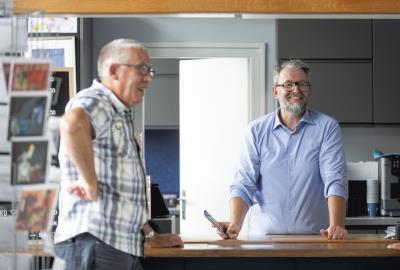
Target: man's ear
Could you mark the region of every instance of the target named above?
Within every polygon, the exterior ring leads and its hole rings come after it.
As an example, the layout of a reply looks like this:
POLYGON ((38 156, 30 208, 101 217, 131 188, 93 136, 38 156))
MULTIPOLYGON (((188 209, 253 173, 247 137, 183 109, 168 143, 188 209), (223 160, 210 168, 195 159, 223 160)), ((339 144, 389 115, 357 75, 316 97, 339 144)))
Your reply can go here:
POLYGON ((117 64, 111 64, 109 67, 109 77, 113 80, 118 80, 119 74, 118 76, 119 65, 117 64))
POLYGON ((274 86, 272 88, 272 95, 275 97, 273 98, 277 98, 277 88, 278 87, 274 86))

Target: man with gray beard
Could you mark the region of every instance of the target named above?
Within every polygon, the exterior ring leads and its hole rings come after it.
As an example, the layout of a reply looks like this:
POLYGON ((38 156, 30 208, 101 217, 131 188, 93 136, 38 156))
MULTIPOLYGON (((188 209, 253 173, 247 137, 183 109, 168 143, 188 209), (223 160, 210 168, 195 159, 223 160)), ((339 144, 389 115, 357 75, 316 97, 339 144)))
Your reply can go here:
POLYGON ((277 111, 266 115, 252 122, 249 126, 245 136, 244 146, 235 170, 233 182, 230 188, 231 222, 220 222, 230 238, 237 238, 242 227, 245 216, 250 207, 249 235, 282 234, 320 234, 330 240, 345 239, 347 232, 344 227, 347 190, 346 173, 346 165, 340 128, 336 120, 326 115, 308 108, 307 104, 311 91, 309 74, 310 70, 309 66, 301 60, 289 60, 276 67, 274 73, 273 96, 279 101, 280 107, 277 111))

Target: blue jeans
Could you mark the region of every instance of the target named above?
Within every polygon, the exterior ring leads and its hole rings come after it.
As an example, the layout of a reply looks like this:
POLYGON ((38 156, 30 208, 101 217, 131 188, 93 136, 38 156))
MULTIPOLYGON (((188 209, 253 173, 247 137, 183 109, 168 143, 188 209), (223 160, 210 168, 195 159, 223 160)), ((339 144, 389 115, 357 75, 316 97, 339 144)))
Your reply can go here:
POLYGON ((143 270, 138 257, 129 254, 116 249, 110 246, 92 235, 88 233, 83 233, 71 239, 56 244, 56 254, 66 262, 65 270, 116 270, 114 269, 123 270, 143 270))

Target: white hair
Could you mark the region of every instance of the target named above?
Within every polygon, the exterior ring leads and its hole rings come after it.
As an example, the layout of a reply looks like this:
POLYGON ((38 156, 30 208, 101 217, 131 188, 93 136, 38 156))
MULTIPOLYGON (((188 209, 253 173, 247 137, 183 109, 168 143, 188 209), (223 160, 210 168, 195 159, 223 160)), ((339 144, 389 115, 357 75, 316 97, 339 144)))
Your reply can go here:
POLYGON ((142 50, 148 53, 147 49, 144 45, 137 41, 132 39, 116 39, 103 46, 99 54, 97 65, 98 73, 100 80, 105 80, 108 75, 110 65, 114 63, 126 63, 126 59, 130 56, 127 55, 130 53, 128 49, 135 49, 142 50))

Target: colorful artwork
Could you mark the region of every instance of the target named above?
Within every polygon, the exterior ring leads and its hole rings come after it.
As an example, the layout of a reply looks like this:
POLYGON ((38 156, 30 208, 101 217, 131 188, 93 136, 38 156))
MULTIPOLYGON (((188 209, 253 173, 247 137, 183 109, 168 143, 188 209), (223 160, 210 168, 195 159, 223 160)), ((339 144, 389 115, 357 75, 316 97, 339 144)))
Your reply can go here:
POLYGON ((33 58, 41 58, 50 59, 53 66, 56 67, 65 67, 65 53, 63 48, 56 48, 54 49, 32 49, 31 53, 33 58))
POLYGON ((30 62, 22 63, 15 62, 12 67, 12 78, 11 91, 32 91, 43 90, 47 91, 49 87, 49 81, 50 63, 48 62, 43 63, 37 62, 30 62))
POLYGON ((38 189, 21 190, 20 192, 19 201, 17 210, 16 221, 16 230, 25 230, 31 232, 36 232, 47 231, 51 225, 54 214, 54 206, 56 201, 58 189, 56 188, 42 188, 38 189))
POLYGON ((44 134, 45 122, 46 118, 48 114, 49 100, 49 92, 46 92, 42 95, 12 95, 10 99, 10 108, 8 130, 8 138, 14 137, 29 136, 40 136, 44 134))
POLYGON ((11 183, 12 185, 31 184, 45 183, 46 172, 47 170, 48 144, 47 140, 42 140, 36 141, 31 140, 27 141, 12 141, 12 162, 11 183))

